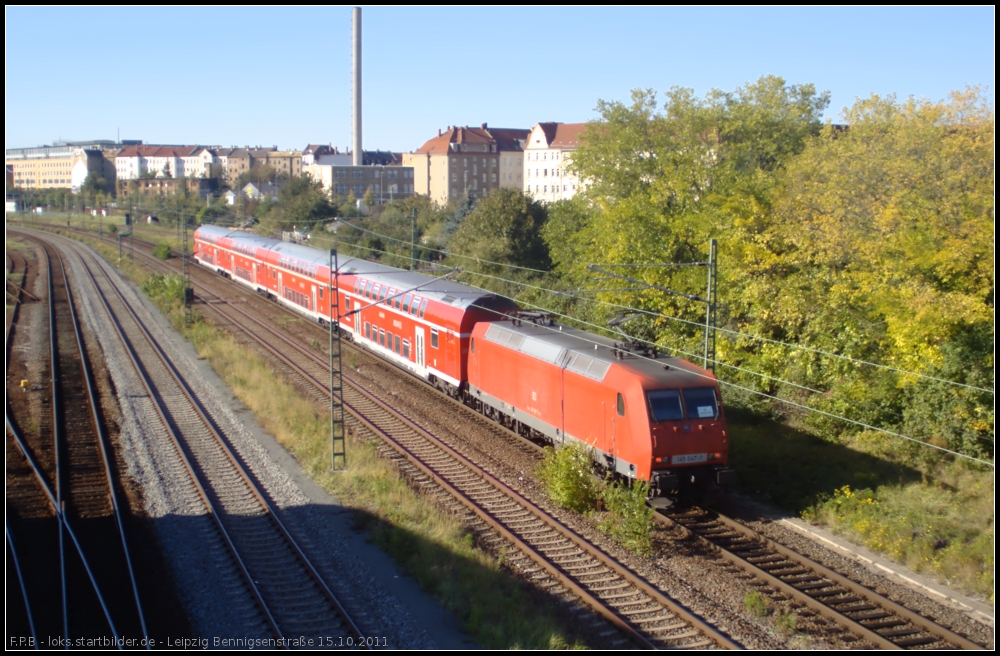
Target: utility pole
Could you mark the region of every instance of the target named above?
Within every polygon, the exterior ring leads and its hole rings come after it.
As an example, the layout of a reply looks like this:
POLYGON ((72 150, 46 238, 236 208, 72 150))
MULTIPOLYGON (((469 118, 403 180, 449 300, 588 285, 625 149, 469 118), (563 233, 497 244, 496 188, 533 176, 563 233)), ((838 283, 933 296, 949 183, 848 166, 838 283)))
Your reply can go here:
POLYGON ((715 329, 716 315, 717 260, 717 239, 711 239, 709 246, 709 259, 707 265, 706 317, 705 325, 704 368, 714 372, 714 366, 716 350, 716 333, 715 329))
POLYGON ((415 207, 412 211, 411 220, 411 253, 410 255, 411 263, 410 270, 416 270, 417 266, 415 243, 417 209, 416 211, 415 207))
POLYGON ((181 218, 183 225, 183 233, 181 253, 182 261, 182 272, 184 283, 184 325, 187 326, 191 324, 191 304, 193 300, 193 290, 191 284, 188 259, 187 250, 187 234, 185 218, 182 213, 181 218))
MULTIPOLYGON (((717 240, 711 239, 709 243, 709 260, 704 262, 638 264, 588 264, 586 269, 617 279, 641 285, 640 287, 614 289, 578 290, 579 292, 596 293, 603 293, 619 291, 636 291, 646 289, 654 289, 706 305, 705 331, 703 356, 704 368, 715 373, 716 333, 716 320, 717 260, 717 240), (623 267, 634 268, 663 267, 705 267, 707 271, 707 288, 706 297, 680 292, 611 271, 601 267, 623 267)), ((641 316, 641 313, 631 318, 641 316)))
POLYGON ((329 329, 330 391, 332 466, 334 470, 347 468, 343 397, 342 399, 343 381, 342 377, 339 293, 339 276, 336 248, 331 248, 329 252, 329 296, 330 306, 328 327, 329 329), (341 464, 338 468, 338 458, 341 464))

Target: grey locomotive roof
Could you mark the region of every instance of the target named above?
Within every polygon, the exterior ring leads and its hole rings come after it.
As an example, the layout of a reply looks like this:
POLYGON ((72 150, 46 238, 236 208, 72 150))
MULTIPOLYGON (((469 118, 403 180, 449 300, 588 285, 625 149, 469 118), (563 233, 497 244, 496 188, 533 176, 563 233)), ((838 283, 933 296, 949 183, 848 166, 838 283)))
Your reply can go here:
POLYGON ((713 383, 710 376, 695 372, 690 363, 672 356, 660 356, 652 360, 626 353, 622 359, 614 355, 615 340, 582 330, 556 324, 546 326, 523 321, 518 325, 512 322, 492 322, 484 338, 601 382, 614 362, 630 369, 636 373, 661 380, 666 384, 689 384, 701 381, 707 385, 713 383))
MULTIPOLYGON (((352 274, 402 291, 420 287, 413 292, 422 297, 431 298, 464 309, 475 302, 495 295, 466 285, 355 258, 339 258, 337 263, 340 274, 352 274)), ((245 231, 204 224, 199 229, 199 235, 214 243, 216 239, 227 237, 259 247, 268 249, 282 256, 289 256, 307 265, 329 266, 329 252, 290 242, 285 242, 245 231)))

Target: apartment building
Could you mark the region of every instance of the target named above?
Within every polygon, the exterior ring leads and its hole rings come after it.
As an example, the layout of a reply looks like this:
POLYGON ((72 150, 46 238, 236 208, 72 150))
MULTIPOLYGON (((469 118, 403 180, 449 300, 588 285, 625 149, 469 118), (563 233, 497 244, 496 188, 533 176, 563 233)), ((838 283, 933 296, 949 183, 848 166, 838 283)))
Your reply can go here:
POLYGON ((175 178, 179 177, 198 178, 207 178, 212 176, 212 165, 218 163, 215 153, 211 149, 200 146, 163 146, 150 145, 127 147, 115 156, 115 165, 118 179, 123 181, 140 179, 146 177, 175 178))
POLYGON ((413 167, 416 193, 428 195, 436 202, 443 205, 468 197, 479 198, 502 186, 518 186, 516 177, 524 172, 511 170, 519 165, 524 142, 528 136, 528 130, 503 128, 490 128, 484 122, 479 128, 450 126, 412 153, 403 154, 403 164, 413 167))
POLYGON ((524 152, 524 164, 523 187, 524 193, 541 202, 552 202, 572 198, 580 190, 580 180, 567 169, 574 153, 578 146, 580 137, 588 123, 568 123, 544 122, 537 124, 531 129, 524 152))
POLYGON ((92 172, 105 179, 109 186, 113 186, 117 177, 113 159, 123 144, 108 140, 64 142, 29 148, 5 149, 5 164, 11 171, 12 183, 15 188, 32 189, 62 188, 75 189, 82 185, 88 175, 92 172))

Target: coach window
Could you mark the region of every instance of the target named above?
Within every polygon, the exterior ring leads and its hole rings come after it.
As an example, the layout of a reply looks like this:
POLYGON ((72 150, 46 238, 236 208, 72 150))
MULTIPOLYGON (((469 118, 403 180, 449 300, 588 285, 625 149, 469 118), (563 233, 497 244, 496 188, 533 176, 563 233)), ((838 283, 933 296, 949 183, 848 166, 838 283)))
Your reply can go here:
POLYGON ((393 307, 398 310, 400 308, 401 298, 399 291, 395 291, 394 293, 395 295, 393 301, 393 307))
POLYGON ((624 417, 625 415, 625 405, 623 396, 621 393, 617 393, 617 411, 618 415, 624 417))
POLYGON ((437 329, 431 328, 431 346, 434 348, 438 348, 439 342, 439 334, 437 329))
POLYGON ((424 318, 425 310, 427 306, 427 299, 423 299, 421 302, 419 312, 419 316, 420 318, 424 318))
POLYGON ((354 284, 353 291, 356 295, 358 293, 358 289, 360 285, 360 279, 355 278, 355 282, 354 284))
POLYGON ((350 299, 345 296, 344 302, 345 306, 345 312, 350 312, 351 310, 351 303, 350 299))
POLYGON ((374 284, 373 281, 369 281, 366 286, 364 294, 368 299, 372 299, 372 289, 374 284))
POLYGON ((382 287, 378 295, 378 302, 383 302, 385 299, 388 291, 388 287, 382 287))
POLYGON ((372 292, 371 299, 377 302, 379 294, 382 289, 381 284, 375 284, 372 292))
POLYGON ((404 358, 409 359, 410 355, 410 342, 407 340, 402 340, 402 354, 404 358))
POLYGON ((400 336, 396 334, 394 344, 394 350, 398 355, 400 352, 400 336))
POLYGON ((393 345, 393 338, 394 336, 392 332, 388 332, 387 335, 387 347, 391 352, 393 345))
POLYGON ((402 306, 402 310, 404 313, 408 313, 411 299, 413 294, 406 294, 403 299, 402 306))
POLYGON ((417 315, 418 306, 421 298, 414 296, 410 310, 410 315, 417 315))
POLYGON ((319 288, 319 297, 321 300, 324 299, 324 287, 322 286, 320 287, 319 288))
POLYGON ((384 347, 385 345, 385 330, 380 328, 379 331, 379 342, 380 346, 384 347))
POLYGON ((364 324, 364 332, 365 338, 370 339, 371 339, 371 328, 370 323, 366 322, 364 324))

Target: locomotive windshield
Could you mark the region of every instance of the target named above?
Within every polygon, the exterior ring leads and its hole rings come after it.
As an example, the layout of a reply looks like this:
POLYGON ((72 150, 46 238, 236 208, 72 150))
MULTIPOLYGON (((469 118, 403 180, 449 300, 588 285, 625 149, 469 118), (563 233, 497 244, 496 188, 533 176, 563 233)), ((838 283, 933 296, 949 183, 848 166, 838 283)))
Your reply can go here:
POLYGON ((678 390, 660 390, 647 392, 650 410, 653 420, 657 422, 672 420, 682 420, 684 416, 681 404, 680 394, 678 390))
POLYGON ((691 388, 683 390, 684 398, 687 411, 687 418, 692 419, 705 419, 703 418, 716 419, 718 416, 718 406, 714 388, 691 388))

